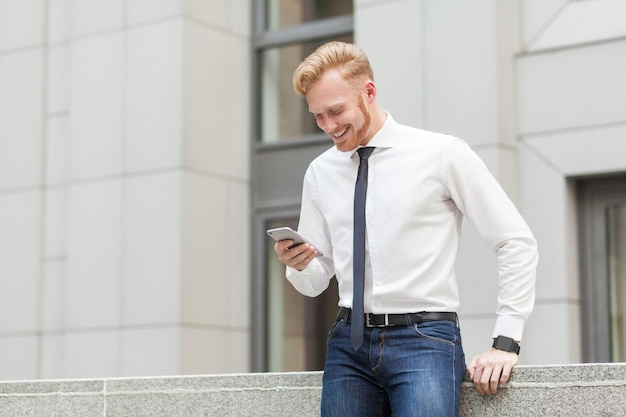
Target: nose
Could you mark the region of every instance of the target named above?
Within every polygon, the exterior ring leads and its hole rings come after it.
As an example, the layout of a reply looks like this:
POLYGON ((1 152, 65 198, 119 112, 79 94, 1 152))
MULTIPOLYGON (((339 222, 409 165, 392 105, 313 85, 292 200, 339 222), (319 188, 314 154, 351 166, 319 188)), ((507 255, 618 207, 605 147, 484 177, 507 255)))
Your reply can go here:
POLYGON ((332 132, 336 129, 337 125, 336 121, 331 117, 326 116, 318 120, 318 125, 321 129, 327 133, 331 133, 332 132))

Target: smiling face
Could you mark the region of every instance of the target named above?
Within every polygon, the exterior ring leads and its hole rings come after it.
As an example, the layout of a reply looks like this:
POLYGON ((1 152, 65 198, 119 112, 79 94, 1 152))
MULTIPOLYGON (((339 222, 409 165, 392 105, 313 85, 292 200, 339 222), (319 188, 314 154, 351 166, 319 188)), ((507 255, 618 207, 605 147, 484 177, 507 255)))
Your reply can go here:
POLYGON ((314 83, 309 88, 306 94, 309 110, 315 117, 318 127, 330 136, 338 150, 345 152, 353 150, 360 146, 364 146, 373 136, 370 107, 373 102, 375 94, 375 87, 371 81, 363 81, 363 85, 359 87, 343 79, 338 70, 328 70, 314 83))

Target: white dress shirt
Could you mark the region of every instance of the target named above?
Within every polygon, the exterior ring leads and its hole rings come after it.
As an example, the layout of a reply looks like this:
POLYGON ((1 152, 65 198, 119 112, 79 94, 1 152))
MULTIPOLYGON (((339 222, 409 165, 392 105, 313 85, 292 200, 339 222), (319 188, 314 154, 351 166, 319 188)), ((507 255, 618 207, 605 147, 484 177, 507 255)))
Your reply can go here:
MULTIPOLYGON (((480 159, 464 141, 454 137, 400 125, 388 114, 384 125, 366 146, 377 147, 369 159, 369 174, 366 214, 365 312, 378 313, 406 313, 426 311, 458 311, 459 297, 455 268, 463 215, 467 218, 497 257, 499 288, 497 318, 493 336, 502 335, 521 340, 524 325, 534 305, 535 272, 538 258, 535 239, 516 208, 480 159)), ((314 259, 302 272, 287 267, 287 278, 300 293, 309 296, 317 296, 327 288, 333 275, 338 279, 339 306, 350 308, 352 303, 353 196, 359 161, 356 151, 342 152, 333 147, 315 159, 307 169, 304 179, 302 202, 298 231, 323 252, 325 256, 314 259)), ((462 277, 475 280, 475 285, 480 286, 484 277, 462 277)))

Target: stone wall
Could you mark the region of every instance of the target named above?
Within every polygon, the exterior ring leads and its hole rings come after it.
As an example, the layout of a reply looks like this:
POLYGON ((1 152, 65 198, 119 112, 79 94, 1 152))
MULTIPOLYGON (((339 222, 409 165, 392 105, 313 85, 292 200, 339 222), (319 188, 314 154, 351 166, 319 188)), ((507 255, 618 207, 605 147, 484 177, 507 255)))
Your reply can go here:
MULTIPOLYGON (((242 417, 285 416, 296 417, 319 416, 322 372, 279 373, 110 379, 78 380, 25 381, 0 383, 0 417, 22 417, 47 415, 73 417, 124 417, 197 416, 242 417)), ((515 369, 511 382, 502 387, 496 396, 480 397, 470 382, 464 382, 461 409, 461 417, 554 416, 626 416, 626 364, 594 364, 589 365, 541 366, 520 366, 515 369)))

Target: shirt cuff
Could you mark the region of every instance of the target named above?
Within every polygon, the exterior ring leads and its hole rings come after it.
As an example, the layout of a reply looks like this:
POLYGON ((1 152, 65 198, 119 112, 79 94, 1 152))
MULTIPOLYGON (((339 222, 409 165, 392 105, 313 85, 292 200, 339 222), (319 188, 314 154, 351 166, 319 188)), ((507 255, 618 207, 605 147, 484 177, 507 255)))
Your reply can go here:
POLYGON ((286 278, 294 287, 297 291, 306 296, 313 297, 319 295, 319 291, 313 284, 312 276, 315 269, 313 265, 316 260, 314 260, 306 266, 301 272, 293 268, 289 267, 286 268, 286 278))
POLYGON ((498 316, 492 336, 494 338, 501 335, 512 338, 516 341, 521 341, 524 328, 525 324, 525 319, 518 317, 506 316, 498 316))

